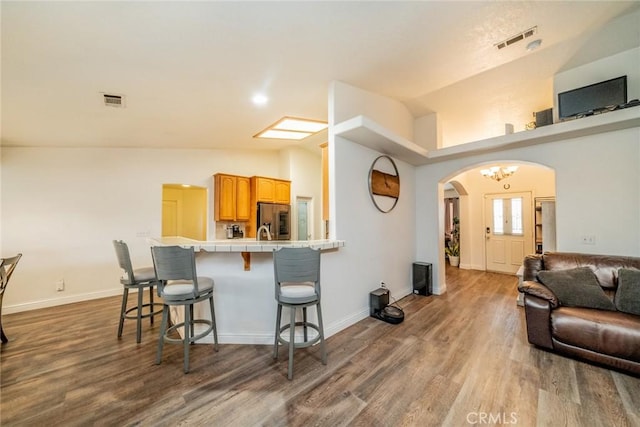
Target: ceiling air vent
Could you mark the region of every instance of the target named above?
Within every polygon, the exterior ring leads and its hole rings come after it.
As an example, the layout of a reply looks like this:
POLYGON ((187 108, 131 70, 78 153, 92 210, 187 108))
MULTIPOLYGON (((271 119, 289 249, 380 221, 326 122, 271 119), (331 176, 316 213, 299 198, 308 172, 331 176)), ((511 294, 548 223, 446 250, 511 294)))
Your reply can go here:
POLYGON ((103 93, 104 105, 107 106, 119 108, 123 108, 124 106, 124 96, 120 95, 109 94, 103 93))
POLYGON ((536 26, 522 32, 512 36, 503 41, 500 42, 494 45, 500 50, 513 44, 532 36, 537 33, 537 26, 536 26))

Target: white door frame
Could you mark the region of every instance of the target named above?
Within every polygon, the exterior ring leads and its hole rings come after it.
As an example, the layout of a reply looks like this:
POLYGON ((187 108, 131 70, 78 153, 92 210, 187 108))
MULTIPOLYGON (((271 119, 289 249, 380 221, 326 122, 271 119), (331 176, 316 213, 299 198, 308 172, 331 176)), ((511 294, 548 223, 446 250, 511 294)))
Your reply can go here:
POLYGON ((485 242, 484 249, 485 253, 484 262, 486 271, 491 271, 510 274, 515 274, 522 262, 524 255, 535 252, 533 233, 533 199, 532 192, 528 191, 520 191, 509 193, 487 193, 483 195, 484 203, 483 215, 484 221, 484 226, 483 235, 485 242), (521 238, 511 235, 503 235, 502 241, 507 243, 504 247, 504 257, 502 266, 498 263, 491 263, 489 259, 492 253, 490 246, 496 241, 496 237, 494 233, 492 221, 492 210, 488 209, 489 201, 498 198, 503 199, 514 198, 523 196, 522 217, 523 215, 523 233, 521 238), (514 255, 514 248, 519 246, 521 240, 522 250, 518 253, 514 255))

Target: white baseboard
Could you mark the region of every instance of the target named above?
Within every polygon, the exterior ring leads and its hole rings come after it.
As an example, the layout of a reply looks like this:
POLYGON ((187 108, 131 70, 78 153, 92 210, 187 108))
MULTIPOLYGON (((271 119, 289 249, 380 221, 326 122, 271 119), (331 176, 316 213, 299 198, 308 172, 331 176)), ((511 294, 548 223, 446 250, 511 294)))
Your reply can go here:
POLYGON ((485 267, 482 265, 464 264, 460 264, 460 269, 470 270, 474 270, 485 271, 485 267))
MULTIPOLYGON (((218 340, 220 344, 239 344, 262 345, 273 345, 275 336, 271 333, 253 334, 218 333, 218 340)), ((343 319, 330 325, 325 325, 325 338, 328 338, 337 333, 363 319, 369 316, 369 308, 366 308, 343 319)), ((211 334, 197 341, 197 344, 213 344, 213 335, 211 334)), ((172 312, 172 316, 181 322, 180 314, 172 312)), ((196 327, 196 334, 199 332, 196 327)))
MULTIPOLYGON (((96 299, 118 295, 122 295, 123 291, 122 287, 96 292, 80 294, 70 295, 62 297, 47 299, 12 305, 3 306, 2 308, 3 314, 8 314, 56 306, 79 302, 96 299)), ((137 292, 135 289, 133 292, 137 292)))

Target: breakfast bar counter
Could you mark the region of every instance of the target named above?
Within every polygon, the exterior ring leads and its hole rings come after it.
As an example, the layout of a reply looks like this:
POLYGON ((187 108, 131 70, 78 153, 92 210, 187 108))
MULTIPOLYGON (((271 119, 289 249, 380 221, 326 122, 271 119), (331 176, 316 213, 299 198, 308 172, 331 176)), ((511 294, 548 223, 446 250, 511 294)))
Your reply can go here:
POLYGON ((260 240, 245 238, 247 239, 228 239, 208 241, 200 241, 182 237, 162 237, 158 238, 152 238, 148 240, 152 246, 165 246, 176 245, 184 247, 193 247, 195 251, 220 252, 272 252, 283 247, 309 247, 323 250, 332 249, 344 246, 344 241, 338 240, 309 240, 303 241, 281 240, 260 240))
MULTIPOLYGON (((193 247, 196 253, 196 266, 198 275, 210 277, 214 280, 214 301, 218 334, 220 343, 246 344, 273 344, 276 315, 276 303, 274 295, 274 282, 273 251, 285 247, 310 247, 322 250, 322 263, 329 257, 339 256, 339 248, 344 247, 346 242, 337 240, 286 241, 257 241, 253 239, 233 239, 206 241, 201 241, 180 237, 148 238, 150 246, 172 246, 193 247), (251 268, 246 268, 249 260, 251 268)), ((323 288, 323 304, 331 304, 332 295, 340 294, 331 290, 331 283, 320 282, 323 288)), ((198 303, 194 308, 196 318, 209 318, 209 311, 204 303, 198 303)), ((171 310, 172 321, 181 322, 184 314, 181 310, 171 310)), ((213 343, 213 338, 211 334, 198 342, 204 343, 213 343)))

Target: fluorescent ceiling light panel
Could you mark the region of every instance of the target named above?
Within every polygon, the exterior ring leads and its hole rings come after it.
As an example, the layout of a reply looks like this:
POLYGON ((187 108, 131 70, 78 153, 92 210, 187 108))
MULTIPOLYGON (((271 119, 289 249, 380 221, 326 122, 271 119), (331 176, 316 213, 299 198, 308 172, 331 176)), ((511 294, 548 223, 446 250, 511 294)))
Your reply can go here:
POLYGON ((328 127, 327 123, 302 119, 287 117, 285 117, 274 125, 273 126, 274 129, 282 130, 297 131, 316 133, 328 127))
POLYGON ((311 133, 305 132, 300 132, 281 130, 268 129, 255 136, 261 138, 283 139, 287 139, 298 140, 303 139, 311 135, 311 133))
POLYGON ((289 139, 298 140, 305 138, 313 134, 321 131, 327 128, 328 124, 326 122, 285 116, 281 119, 254 136, 254 137, 259 138, 289 139))

